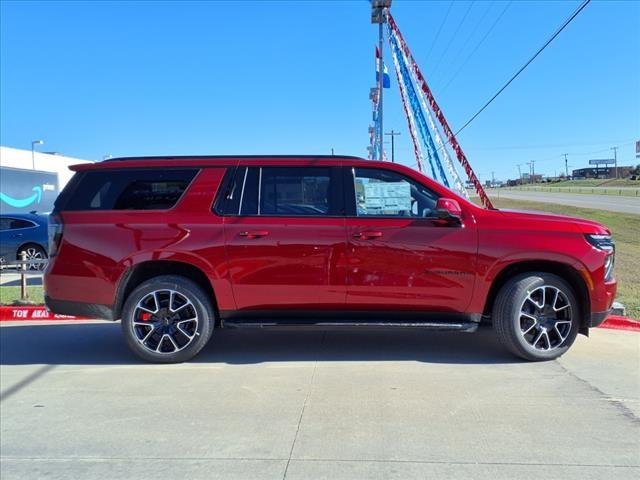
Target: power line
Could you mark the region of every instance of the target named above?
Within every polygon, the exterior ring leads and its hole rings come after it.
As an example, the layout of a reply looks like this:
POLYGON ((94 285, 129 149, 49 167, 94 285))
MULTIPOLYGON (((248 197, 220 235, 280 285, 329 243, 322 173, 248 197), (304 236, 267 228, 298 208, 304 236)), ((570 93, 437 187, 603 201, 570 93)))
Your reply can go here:
MULTIPOLYGON (((447 63, 451 66, 453 66, 463 53, 471 40, 479 29, 490 10, 494 7, 495 1, 486 2, 488 6, 477 21, 472 22, 474 25, 469 34, 464 41, 461 46, 453 56, 449 57, 447 63)), ((436 79, 432 77, 431 83, 433 84, 436 79)))
POLYGON ((451 0, 448 8, 444 18, 440 25, 436 35, 427 54, 424 61, 428 61, 430 55, 434 47, 438 40, 441 33, 443 27, 447 20, 455 0, 451 0))
MULTIPOLYGON (((523 150, 542 149, 562 148, 591 146, 608 145, 615 143, 628 145, 636 142, 634 140, 624 139, 624 140, 597 142, 564 143, 562 144, 546 144, 524 145, 511 145, 495 147, 475 147, 474 150, 483 151, 523 150)), ((594 152, 588 152, 584 155, 594 152)), ((599 150, 604 151, 606 150, 599 150)))
POLYGON ((476 1, 471 1, 466 11, 455 30, 453 35, 450 39, 447 45, 440 56, 435 66, 430 75, 432 77, 435 75, 441 62, 457 35, 468 15, 475 2, 476 1))
POLYGON ((457 77, 464 67, 488 37, 495 27, 499 22, 513 2, 509 1, 479 42, 476 45, 463 62, 455 73, 444 86, 439 93, 441 95, 445 92, 448 87, 457 77))
POLYGON ((571 22, 590 2, 592 0, 584 0, 583 2, 574 12, 556 31, 545 43, 496 93, 454 134, 454 138, 474 120, 508 87, 538 56, 571 22))

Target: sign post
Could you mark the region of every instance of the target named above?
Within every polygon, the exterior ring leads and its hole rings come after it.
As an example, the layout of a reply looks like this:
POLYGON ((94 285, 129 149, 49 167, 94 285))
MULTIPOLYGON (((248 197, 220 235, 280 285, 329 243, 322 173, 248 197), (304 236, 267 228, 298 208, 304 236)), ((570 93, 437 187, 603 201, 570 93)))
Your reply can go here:
POLYGON ((615 159, 593 159, 588 161, 590 165, 595 165, 596 167, 596 178, 599 178, 599 171, 600 165, 606 165, 604 166, 610 165, 615 163, 615 159))

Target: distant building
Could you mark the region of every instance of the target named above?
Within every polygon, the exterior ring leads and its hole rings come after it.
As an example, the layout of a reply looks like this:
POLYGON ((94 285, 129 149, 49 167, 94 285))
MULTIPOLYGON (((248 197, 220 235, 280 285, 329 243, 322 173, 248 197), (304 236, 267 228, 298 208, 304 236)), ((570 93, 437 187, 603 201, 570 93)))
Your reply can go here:
MULTIPOLYGON (((572 178, 576 179, 599 178, 603 179, 614 178, 616 177, 616 167, 588 167, 584 168, 578 169, 572 171, 572 178)), ((634 167, 628 166, 619 166, 617 169, 617 178, 624 178, 630 175, 634 167)))
POLYGON ((5 147, 0 147, 0 214, 35 211, 43 213, 51 211, 53 207, 53 202, 61 190, 72 177, 74 173, 67 168, 72 164, 91 163, 91 160, 80 159, 57 154, 35 152, 32 159, 32 151, 5 147))

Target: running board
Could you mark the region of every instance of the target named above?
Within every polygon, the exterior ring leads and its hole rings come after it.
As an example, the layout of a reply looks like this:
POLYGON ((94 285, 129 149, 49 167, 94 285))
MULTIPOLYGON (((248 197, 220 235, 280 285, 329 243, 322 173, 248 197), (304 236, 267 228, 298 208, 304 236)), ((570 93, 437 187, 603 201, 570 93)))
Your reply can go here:
POLYGON ((383 321, 317 321, 313 322, 307 321, 297 321, 289 319, 277 321, 275 320, 235 320, 223 320, 223 326, 227 328, 297 328, 305 329, 314 328, 414 328, 443 331, 451 331, 472 332, 476 331, 478 327, 478 323, 474 322, 453 322, 415 321, 408 322, 404 321, 391 322, 383 321))

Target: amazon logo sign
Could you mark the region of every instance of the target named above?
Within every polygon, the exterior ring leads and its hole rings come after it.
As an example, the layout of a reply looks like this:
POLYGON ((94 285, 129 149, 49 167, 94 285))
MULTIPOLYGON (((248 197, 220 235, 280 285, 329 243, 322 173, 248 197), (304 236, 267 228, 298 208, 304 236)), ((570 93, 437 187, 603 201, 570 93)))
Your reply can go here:
POLYGON ((0 167, 0 214, 36 211, 40 213, 50 212, 53 208, 53 204, 59 192, 57 173, 4 167, 0 167))

